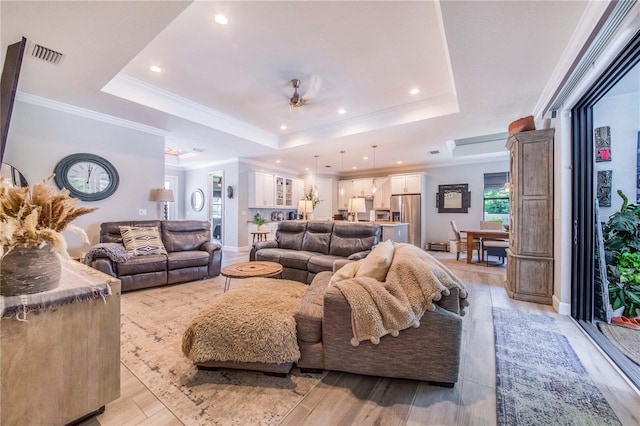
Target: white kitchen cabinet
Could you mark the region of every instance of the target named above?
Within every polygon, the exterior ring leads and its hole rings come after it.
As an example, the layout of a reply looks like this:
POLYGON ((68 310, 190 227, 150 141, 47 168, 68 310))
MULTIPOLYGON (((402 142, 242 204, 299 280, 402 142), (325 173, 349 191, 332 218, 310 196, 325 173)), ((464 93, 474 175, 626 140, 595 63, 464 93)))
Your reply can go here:
POLYGON ((425 179, 425 175, 421 173, 416 174, 398 175, 391 176, 391 195, 404 194, 418 194, 422 193, 423 186, 425 179))
POLYGON ((274 207, 275 182, 274 175, 272 174, 261 172, 250 172, 248 184, 249 188, 249 199, 248 203, 250 208, 255 208, 274 207))
MULTIPOLYGON (((275 186, 275 207, 284 208, 294 208, 293 197, 293 179, 280 176, 274 176, 275 186)), ((295 206, 297 209, 297 200, 295 206)))
POLYGON ((373 182, 373 178, 368 178, 364 179, 359 179, 353 180, 353 192, 352 197, 363 197, 372 195, 372 190, 371 192, 373 182))
POLYGON ((373 210, 389 210, 390 206, 390 178, 376 178, 375 182, 377 190, 373 197, 373 210))

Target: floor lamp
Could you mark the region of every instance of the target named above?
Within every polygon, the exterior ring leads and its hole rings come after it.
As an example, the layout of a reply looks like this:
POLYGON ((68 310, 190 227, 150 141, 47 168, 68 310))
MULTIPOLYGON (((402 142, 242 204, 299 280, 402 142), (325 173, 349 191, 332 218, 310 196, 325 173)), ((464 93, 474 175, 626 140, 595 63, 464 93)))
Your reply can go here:
POLYGON ((168 220, 168 202, 174 202, 173 191, 170 189, 166 189, 162 188, 154 191, 153 198, 152 196, 152 201, 160 202, 164 203, 164 220, 168 220))

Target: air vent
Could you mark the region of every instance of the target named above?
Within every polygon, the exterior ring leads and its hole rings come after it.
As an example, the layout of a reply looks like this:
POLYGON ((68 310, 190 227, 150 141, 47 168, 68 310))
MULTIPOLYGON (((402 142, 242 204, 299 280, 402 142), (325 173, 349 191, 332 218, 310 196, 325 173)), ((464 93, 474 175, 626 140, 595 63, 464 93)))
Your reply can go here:
POLYGON ((441 152, 438 150, 433 150, 428 152, 430 153, 428 154, 436 155, 434 154, 438 154, 441 152))
POLYGON ((200 148, 194 148, 192 149, 194 152, 203 153, 205 150, 201 148, 200 148))
POLYGON ((53 50, 36 43, 31 43, 29 50, 32 57, 57 65, 63 60, 64 56, 62 53, 53 50))

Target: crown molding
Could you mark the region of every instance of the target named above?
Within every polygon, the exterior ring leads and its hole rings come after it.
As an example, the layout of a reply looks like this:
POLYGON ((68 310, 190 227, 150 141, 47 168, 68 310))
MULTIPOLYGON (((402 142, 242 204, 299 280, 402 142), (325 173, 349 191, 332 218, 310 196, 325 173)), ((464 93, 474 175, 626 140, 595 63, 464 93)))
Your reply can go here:
POLYGON ((68 104, 42 97, 18 91, 16 95, 16 100, 34 105, 43 107, 94 120, 103 122, 121 127, 128 128, 146 133, 164 137, 168 136, 171 132, 124 119, 105 114, 68 104))
POLYGON ((205 126, 226 133, 272 148, 278 148, 278 136, 233 117, 219 112, 165 90, 128 76, 124 74, 119 73, 101 89, 102 91, 128 100, 205 126))

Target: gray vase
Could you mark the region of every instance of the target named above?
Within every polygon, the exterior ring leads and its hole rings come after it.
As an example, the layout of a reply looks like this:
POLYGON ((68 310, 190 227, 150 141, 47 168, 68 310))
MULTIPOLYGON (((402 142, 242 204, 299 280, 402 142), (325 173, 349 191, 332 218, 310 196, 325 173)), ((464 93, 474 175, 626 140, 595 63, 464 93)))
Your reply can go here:
POLYGON ((15 248, 5 255, 0 262, 0 294, 4 296, 11 296, 37 293, 54 289, 59 285, 61 274, 61 261, 52 246, 47 245, 41 248, 27 248, 21 247, 15 248))

